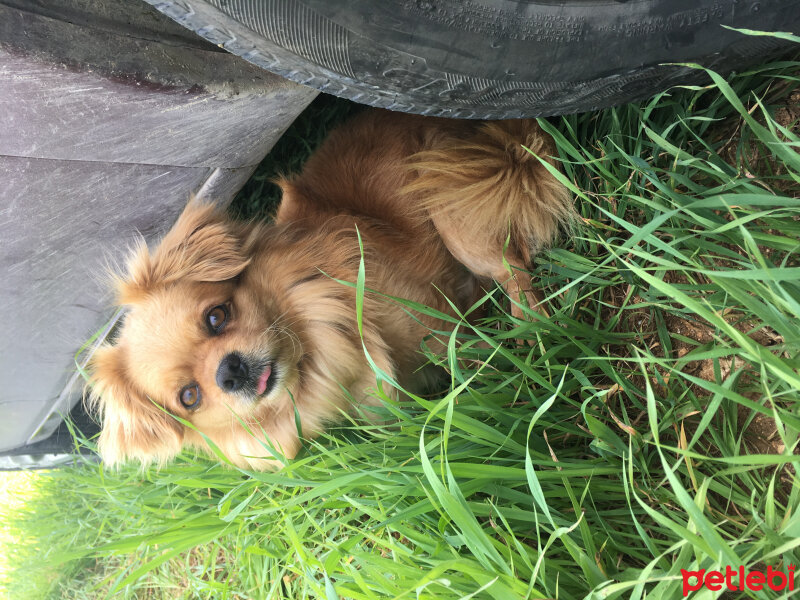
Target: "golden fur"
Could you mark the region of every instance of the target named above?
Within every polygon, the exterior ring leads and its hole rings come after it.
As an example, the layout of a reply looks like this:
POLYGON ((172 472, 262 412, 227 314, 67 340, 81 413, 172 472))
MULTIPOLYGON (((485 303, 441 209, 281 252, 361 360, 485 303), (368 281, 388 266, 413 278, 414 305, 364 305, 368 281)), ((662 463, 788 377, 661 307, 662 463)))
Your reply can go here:
MULTIPOLYGON (((180 416, 210 438, 234 464, 259 470, 277 466, 263 445, 265 438, 287 457, 294 457, 300 446, 295 414, 299 414, 303 437, 312 437, 356 404, 373 404, 376 378, 365 357, 356 323, 355 290, 333 280, 356 281, 360 257, 357 232, 363 240, 367 288, 450 312, 445 296, 461 308, 471 305, 490 278, 501 283, 517 299, 523 291, 532 305, 537 297, 518 282, 523 276, 504 267, 503 256, 515 269, 528 267, 534 253, 552 240, 559 226, 571 218, 571 200, 565 189, 522 144, 544 158, 554 153, 552 143, 532 120, 483 123, 447 120, 368 110, 332 133, 297 176, 279 181, 284 195, 274 224, 233 222, 212 206, 192 201, 154 252, 142 244, 129 259, 127 273, 116 281, 119 301, 130 308, 115 344, 99 349, 92 362, 93 401, 104 419, 98 447, 105 462, 113 465, 127 459, 164 463, 186 445, 209 450, 200 434, 171 417, 180 416), (209 309, 222 304, 230 309, 221 333, 209 329, 209 309), (245 386, 234 393, 225 392, 219 373, 236 367, 247 374, 223 384, 245 386), (187 410, 178 397, 185 385, 200 392, 200 404, 187 410), (225 361, 234 353, 234 367, 225 361)), ((363 344, 377 366, 401 381, 420 365, 419 343, 430 328, 447 328, 443 322, 419 314, 415 320, 397 305, 367 293, 363 311, 363 344)))

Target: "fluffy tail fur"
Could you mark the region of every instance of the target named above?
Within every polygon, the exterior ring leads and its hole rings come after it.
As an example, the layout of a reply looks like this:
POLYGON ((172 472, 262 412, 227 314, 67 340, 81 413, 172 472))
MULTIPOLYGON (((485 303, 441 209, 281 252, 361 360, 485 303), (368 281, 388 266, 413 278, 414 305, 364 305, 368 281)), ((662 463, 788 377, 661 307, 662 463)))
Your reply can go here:
MULTIPOLYGON (((499 261, 506 239, 510 240, 507 257, 511 263, 520 262, 526 267, 537 251, 552 242, 561 226, 568 225, 574 215, 571 196, 566 188, 542 165, 537 156, 555 165, 549 157, 556 152, 552 140, 542 132, 535 120, 515 120, 482 123, 469 138, 446 134, 430 141, 429 148, 412 156, 409 163, 419 174, 406 190, 419 194, 420 206, 427 210, 451 250, 459 258, 470 253, 465 245, 475 248, 476 240, 489 252, 496 253, 499 261)), ((485 275, 495 277, 496 273, 478 269, 485 275)))

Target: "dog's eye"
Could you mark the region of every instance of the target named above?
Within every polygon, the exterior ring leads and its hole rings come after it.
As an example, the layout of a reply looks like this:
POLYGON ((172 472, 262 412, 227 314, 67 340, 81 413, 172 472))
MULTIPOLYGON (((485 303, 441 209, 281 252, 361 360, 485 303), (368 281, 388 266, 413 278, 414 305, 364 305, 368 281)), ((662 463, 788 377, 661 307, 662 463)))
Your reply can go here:
POLYGON ((179 393, 179 398, 181 403, 184 407, 192 409, 198 407, 201 400, 201 396, 199 388, 197 384, 192 384, 183 387, 179 393))
POLYGON ((219 334, 225 326, 229 317, 229 310, 227 304, 216 306, 209 310, 206 316, 206 323, 210 330, 214 334, 219 334))

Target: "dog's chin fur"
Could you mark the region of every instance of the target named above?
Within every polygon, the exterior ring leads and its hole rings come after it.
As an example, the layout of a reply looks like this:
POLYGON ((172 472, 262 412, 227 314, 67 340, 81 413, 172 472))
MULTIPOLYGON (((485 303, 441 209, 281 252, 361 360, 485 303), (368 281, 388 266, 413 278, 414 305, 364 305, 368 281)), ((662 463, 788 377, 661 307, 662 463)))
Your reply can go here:
MULTIPOLYGON (((420 314, 412 316, 396 304, 368 291, 364 300, 362 338, 357 328, 355 289, 338 281, 356 282, 363 248, 367 288, 452 313, 448 298, 461 310, 472 304, 491 279, 503 284, 513 299, 535 304, 537 298, 518 271, 509 272, 503 260, 516 269, 528 266, 534 253, 552 240, 559 226, 571 220, 571 198, 539 160, 520 146, 525 145, 546 160, 554 149, 534 121, 485 123, 457 122, 369 110, 332 134, 296 178, 280 180, 284 196, 274 224, 234 222, 210 205, 191 201, 173 228, 152 252, 143 243, 132 253, 126 273, 115 280, 119 302, 130 307, 115 343, 99 349, 91 363, 92 402, 103 418, 98 451, 111 466, 129 459, 164 464, 186 445, 211 452, 208 439, 236 466, 266 470, 280 465, 271 452, 292 458, 300 448, 300 436, 311 438, 355 407, 375 405, 377 380, 365 353, 380 369, 404 383, 422 362, 418 344, 430 329, 448 330, 447 322, 420 314), (248 380, 236 391, 225 392, 216 379, 222 360, 234 353, 249 366, 248 380), (221 304, 230 309, 223 329, 212 332, 206 320, 209 309, 221 304), (200 403, 187 409, 178 398, 186 385, 197 385, 200 403), (269 387, 259 395, 257 379, 269 367, 269 387)), ((383 382, 382 393, 392 397, 396 391, 383 382)))

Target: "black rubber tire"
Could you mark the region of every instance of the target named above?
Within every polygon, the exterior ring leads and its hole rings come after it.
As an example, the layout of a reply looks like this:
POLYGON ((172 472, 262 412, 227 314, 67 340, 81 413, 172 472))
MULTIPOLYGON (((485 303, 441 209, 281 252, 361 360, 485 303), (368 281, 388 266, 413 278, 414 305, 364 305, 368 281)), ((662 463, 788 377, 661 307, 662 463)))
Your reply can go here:
POLYGON ((700 81, 704 74, 688 67, 661 64, 692 61, 725 73, 786 49, 788 43, 772 37, 748 36, 722 26, 788 32, 800 30, 800 0, 379 0, 147 0, 161 11, 207 39, 268 70, 319 90, 366 104, 407 112, 462 118, 511 118, 552 115, 597 109, 647 97, 674 84, 700 81))

